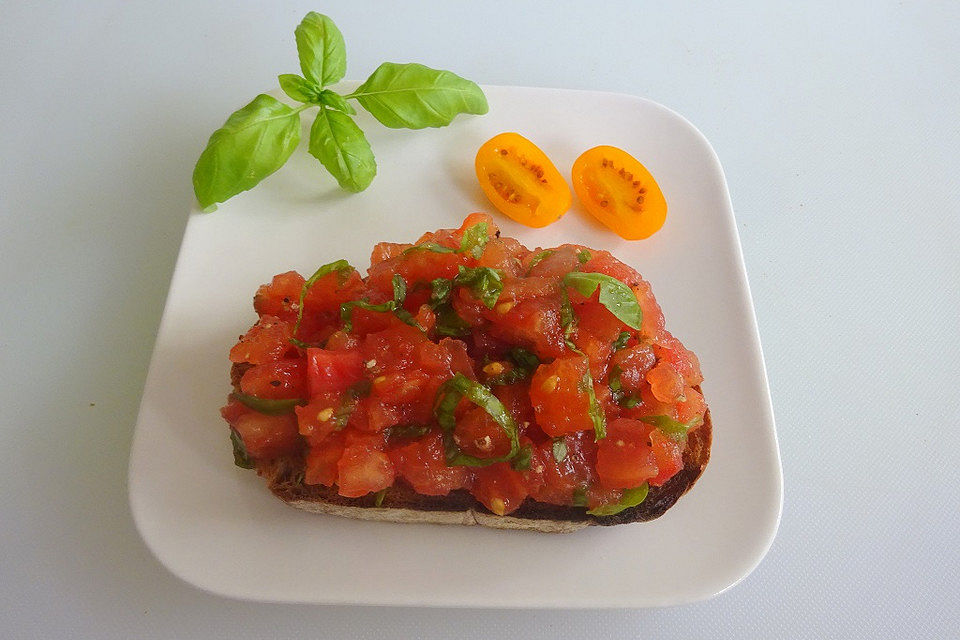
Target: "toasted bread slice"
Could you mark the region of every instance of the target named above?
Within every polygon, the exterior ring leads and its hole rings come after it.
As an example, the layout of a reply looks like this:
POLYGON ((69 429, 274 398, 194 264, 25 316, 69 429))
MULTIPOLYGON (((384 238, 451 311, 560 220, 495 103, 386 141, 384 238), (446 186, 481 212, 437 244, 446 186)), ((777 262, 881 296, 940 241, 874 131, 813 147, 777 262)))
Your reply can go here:
POLYGON ((712 427, 709 410, 701 426, 690 433, 684 456, 684 468, 661 487, 651 487, 645 502, 614 515, 599 517, 588 515, 585 508, 541 503, 528 498, 519 509, 506 516, 498 516, 488 511, 465 490, 456 490, 445 496, 429 496, 420 494, 400 483, 388 489, 379 508, 373 494, 358 498, 347 498, 339 495, 334 488, 303 484, 303 461, 294 459, 284 459, 258 463, 257 469, 275 495, 297 509, 358 519, 411 523, 478 525, 496 528, 533 530, 548 533, 567 533, 593 525, 613 525, 652 520, 662 515, 699 479, 710 457, 712 427))

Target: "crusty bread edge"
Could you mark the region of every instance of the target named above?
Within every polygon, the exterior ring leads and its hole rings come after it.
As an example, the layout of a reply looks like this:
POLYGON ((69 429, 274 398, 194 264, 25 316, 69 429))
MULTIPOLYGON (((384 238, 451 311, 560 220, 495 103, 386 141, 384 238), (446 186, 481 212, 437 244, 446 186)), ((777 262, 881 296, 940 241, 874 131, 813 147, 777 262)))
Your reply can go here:
POLYGON ((712 440, 712 425, 708 409, 702 425, 691 433, 684 457, 684 468, 662 487, 652 487, 645 502, 612 516, 596 517, 587 515, 583 508, 548 505, 528 500, 515 515, 500 516, 487 512, 478 502, 465 508, 455 505, 426 508, 414 508, 403 506, 375 507, 369 497, 351 500, 336 496, 327 499, 317 494, 318 488, 303 485, 290 465, 282 462, 258 464, 258 473, 265 478, 270 489, 276 496, 290 506, 305 511, 363 520, 402 523, 420 523, 466 525, 476 525, 504 529, 527 530, 548 533, 569 533, 590 526, 605 526, 652 520, 659 517, 675 504, 699 479, 709 459, 712 440))

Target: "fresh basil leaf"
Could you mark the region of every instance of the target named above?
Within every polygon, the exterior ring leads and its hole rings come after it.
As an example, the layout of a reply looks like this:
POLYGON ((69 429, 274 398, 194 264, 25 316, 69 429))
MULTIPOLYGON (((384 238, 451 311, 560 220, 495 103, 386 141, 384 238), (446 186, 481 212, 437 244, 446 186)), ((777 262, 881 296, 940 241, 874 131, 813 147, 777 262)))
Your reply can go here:
POLYGON ((396 303, 392 300, 378 304, 374 304, 364 300, 347 301, 340 305, 340 316, 344 326, 344 331, 348 332, 352 331, 352 313, 355 308, 359 308, 375 312, 393 312, 396 308, 396 303))
POLYGON ((561 291, 562 300, 560 314, 561 327, 563 330, 566 345, 572 350, 576 351, 576 348, 570 339, 570 337, 577 327, 577 321, 572 304, 565 289, 561 291))
POLYGON ((622 349, 626 347, 631 337, 630 333, 626 331, 622 331, 619 335, 617 339, 612 343, 612 350, 617 351, 622 349))
POLYGON ((585 249, 581 249, 577 254, 577 259, 581 265, 586 264, 591 259, 592 255, 590 251, 585 249))
POLYGON ((457 314, 448 303, 436 309, 436 318, 435 329, 439 335, 454 337, 462 337, 468 335, 471 330, 471 325, 457 314))
POLYGON ((280 74, 278 80, 281 88, 288 97, 303 103, 314 103, 319 99, 320 93, 320 87, 296 74, 280 74))
POLYGON ((532 449, 528 444, 520 447, 518 454, 511 460, 511 467, 517 471, 525 471, 530 469, 532 457, 532 449))
POLYGON ((438 278, 431 281, 431 291, 430 304, 435 309, 442 305, 448 304, 452 293, 453 283, 452 279, 438 278))
POLYGON ((448 466, 485 466, 510 460, 518 456, 520 451, 517 426, 505 407, 487 387, 458 373, 454 377, 442 384, 438 390, 433 412, 444 433, 446 458, 448 466), (494 458, 479 458, 463 454, 453 439, 453 432, 456 426, 455 410, 463 396, 488 413, 510 439, 511 445, 510 451, 506 455, 494 458))
POLYGON ((253 187, 280 168, 292 154, 300 139, 300 126, 299 111, 266 94, 261 94, 247 105, 231 114, 223 126, 213 133, 198 160, 193 173, 193 183, 196 197, 201 207, 206 209, 253 187))
POLYGON ((427 434, 430 430, 430 426, 423 424, 407 424, 405 425, 396 425, 388 428, 387 433, 387 437, 388 441, 393 442, 403 440, 417 439, 427 434))
POLYGON ((392 283, 394 298, 397 308, 399 308, 403 303, 406 297, 407 291, 406 283, 403 277, 399 274, 393 274, 392 283))
POLYGON ((379 491, 375 494, 374 506, 378 508, 382 507, 384 499, 388 491, 386 488, 379 491))
POLYGON ((480 222, 466 229, 463 234, 459 251, 463 253, 469 252, 473 257, 478 259, 482 256, 484 248, 489 240, 488 230, 488 226, 486 222, 480 222))
POLYGON ((556 252, 553 250, 544 250, 535 255, 531 261, 528 268, 528 273, 538 264, 551 255, 556 252))
POLYGON ((632 290, 624 283, 605 274, 595 273, 571 272, 564 277, 564 284, 576 290, 584 296, 589 297, 599 288, 599 302, 625 324, 634 329, 640 329, 642 322, 642 311, 632 290))
POLYGON ((433 242, 429 242, 427 243, 418 244, 404 250, 403 255, 418 251, 428 251, 436 253, 442 253, 446 254, 451 253, 455 253, 458 251, 452 248, 443 246, 433 242))
POLYGON ((552 448, 552 452, 554 457, 557 462, 562 462, 567 457, 568 451, 566 443, 564 438, 560 437, 561 438, 554 438, 552 448))
POLYGON ((458 274, 454 280, 455 284, 469 288, 476 298, 482 301, 486 307, 493 309, 503 289, 502 275, 499 270, 487 267, 468 268, 461 265, 458 269, 458 274))
POLYGON ((445 126, 459 113, 484 114, 488 111, 487 101, 479 86, 449 71, 436 70, 417 63, 403 64, 385 62, 378 67, 369 78, 348 97, 354 98, 382 124, 391 128, 407 128, 414 129, 445 126))
POLYGON ((649 489, 648 484, 645 483, 639 487, 624 490, 621 498, 617 503, 609 505, 601 505, 593 509, 587 511, 588 514, 596 516, 608 516, 617 514, 628 508, 637 506, 645 500, 648 494, 649 489))
POLYGON ((301 69, 306 78, 323 87, 333 84, 341 80, 345 74, 346 66, 346 54, 343 36, 330 17, 313 12, 309 12, 294 31, 301 69))
POLYGON ((257 412, 268 415, 281 415, 291 413, 296 406, 300 406, 306 404, 308 400, 302 399, 268 399, 242 393, 234 393, 232 396, 249 408, 257 412))
POLYGON ((507 385, 514 384, 531 376, 540 364, 540 360, 534 353, 522 348, 514 348, 507 352, 506 357, 514 365, 511 369, 494 377, 489 379, 487 383, 492 386, 497 385, 507 385))
POLYGON ((230 437, 233 449, 234 461, 236 466, 246 469, 253 469, 255 466, 247 451, 244 443, 238 432, 231 428, 230 431, 230 437))
POLYGON ((573 490, 572 502, 574 506, 588 506, 587 486, 579 486, 573 490))
POLYGON ((603 409, 599 404, 593 384, 593 380, 589 365, 589 361, 584 353, 578 349, 573 344, 568 342, 568 347, 587 361, 587 366, 584 374, 580 382, 581 390, 587 394, 588 400, 588 414, 591 420, 595 434, 595 441, 598 441, 606 436, 606 424, 605 415, 603 409))
POLYGON ((319 102, 324 105, 338 111, 353 115, 357 112, 346 100, 343 96, 329 89, 324 89, 319 94, 319 102))
POLYGON ((341 188, 354 192, 360 192, 367 188, 375 177, 377 169, 374 155, 367 140, 362 131, 347 114, 322 106, 311 128, 309 150, 337 180, 341 188))
MULTIPOLYGON (((332 273, 337 273, 340 284, 346 282, 347 274, 356 270, 346 260, 341 259, 336 261, 323 265, 316 270, 312 276, 305 281, 301 288, 298 305, 297 316, 293 331, 295 337, 302 322, 304 305, 305 299, 310 288, 318 281, 325 276, 332 273)), ((305 348, 311 346, 298 340, 294 343, 305 348)))
POLYGON ((702 418, 696 416, 686 423, 680 422, 666 415, 642 416, 640 420, 655 427, 668 437, 680 443, 685 443, 687 439, 687 434, 690 429, 698 425, 702 422, 702 418))

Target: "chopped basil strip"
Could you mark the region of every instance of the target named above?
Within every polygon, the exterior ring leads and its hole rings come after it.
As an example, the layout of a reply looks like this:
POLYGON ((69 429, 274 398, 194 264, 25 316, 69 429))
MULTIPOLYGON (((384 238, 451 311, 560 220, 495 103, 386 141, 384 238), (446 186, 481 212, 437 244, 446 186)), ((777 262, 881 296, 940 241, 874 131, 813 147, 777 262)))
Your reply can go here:
POLYGON ((592 257, 591 251, 584 249, 580 250, 577 255, 578 260, 581 265, 586 264, 592 257))
POLYGON ((532 456, 532 449, 528 444, 520 447, 519 453, 517 455, 511 462, 511 467, 517 471, 525 471, 530 469, 532 456))
POLYGON ((394 274, 392 281, 394 300, 398 308, 402 305, 405 300, 407 292, 406 284, 404 278, 399 274, 394 274))
POLYGON ((342 284, 346 281, 346 274, 356 270, 345 260, 341 259, 321 266, 317 270, 310 278, 306 280, 301 289, 298 306, 296 323, 294 324, 293 335, 295 336, 302 322, 304 303, 307 293, 312 286, 323 277, 335 271, 338 275, 339 283, 342 284))
POLYGON ((427 251, 446 254, 453 253, 469 253, 475 258, 479 259, 483 252, 485 246, 489 240, 488 230, 488 226, 486 222, 480 222, 466 229, 463 234, 459 248, 455 249, 443 246, 435 242, 429 242, 415 245, 403 251, 404 256, 405 255, 415 251, 427 251))
POLYGON ((599 288, 599 301, 620 320, 633 329, 640 329, 642 322, 642 311, 634 293, 626 284, 605 274, 595 273, 572 272, 564 275, 564 284, 576 290, 584 296, 589 297, 599 288))
POLYGON ((268 399, 242 393, 234 393, 232 396, 249 408, 260 413, 268 415, 280 415, 289 413, 293 411, 295 407, 306 404, 308 400, 302 399, 268 399))
POLYGON ((530 262, 527 273, 528 273, 538 264, 551 255, 556 251, 553 250, 544 250, 535 255, 530 262))
POLYGON ((569 338, 576 329, 577 321, 571 302, 568 295, 565 290, 562 290, 562 302, 560 312, 560 316, 561 326, 564 332, 565 341, 571 350, 577 350, 569 338))
POLYGON ((489 240, 488 230, 488 226, 486 222, 480 222, 466 229, 463 234, 460 248, 458 252, 469 252, 473 257, 478 259, 482 256, 484 248, 489 240))
POLYGON ((596 516, 608 516, 617 514, 629 508, 637 506, 643 502, 647 496, 649 489, 648 485, 645 483, 639 487, 624 490, 621 498, 617 503, 608 505, 601 505, 593 509, 587 511, 588 514, 596 516))
POLYGON ((540 364, 540 360, 534 353, 522 348, 514 348, 507 352, 507 359, 514 365, 510 370, 491 378, 486 382, 490 385, 509 385, 518 382, 531 376, 540 364))
POLYGON ((574 506, 587 506, 588 504, 587 487, 581 485, 574 489, 572 499, 574 506))
POLYGON ((622 349, 626 347, 631 337, 630 333, 626 331, 622 331, 619 335, 617 339, 612 343, 612 347, 613 351, 617 351, 622 349))
POLYGON ((600 407, 593 384, 593 379, 589 367, 589 360, 585 354, 568 341, 568 347, 587 361, 587 368, 580 382, 580 389, 586 393, 588 397, 588 414, 592 422, 595 434, 595 441, 598 441, 606 436, 606 425, 605 416, 602 407, 600 407))
POLYGON ((379 491, 375 494, 374 506, 380 508, 378 507, 382 507, 383 502, 388 490, 386 488, 379 491))
POLYGON ((519 443, 517 426, 501 402, 483 385, 468 378, 458 372, 454 377, 447 381, 439 388, 434 407, 435 417, 444 431, 444 439, 446 458, 448 466, 486 466, 518 457, 521 449, 519 443), (510 450, 506 455, 494 458, 479 458, 462 453, 453 438, 453 432, 456 426, 455 410, 463 397, 485 410, 509 437, 511 444, 510 450))
POLYGON ((415 245, 403 251, 403 255, 406 255, 412 252, 419 251, 428 251, 436 253, 456 253, 456 250, 452 248, 442 246, 434 242, 426 243, 415 245))
POLYGON ((403 425, 396 425, 387 429, 387 440, 392 441, 416 439, 425 435, 430 431, 429 425, 419 424, 407 424, 403 425))
POLYGON ((619 366, 614 365, 610 370, 609 379, 609 384, 612 399, 619 405, 628 408, 633 408, 643 400, 636 394, 627 395, 622 386, 622 382, 620 377, 622 372, 619 366))
POLYGON ((435 329, 439 335, 454 337, 460 337, 468 335, 470 332, 471 326, 456 313, 449 304, 446 304, 436 310, 436 318, 435 329))
POLYGON ((435 309, 442 305, 448 304, 452 293, 453 283, 452 279, 438 278, 431 282, 431 290, 430 305, 435 309))
POLYGON ((395 300, 391 300, 380 304, 373 304, 364 300, 343 302, 340 306, 340 315, 341 319, 344 324, 343 329, 348 332, 352 331, 352 315, 353 309, 358 308, 376 312, 394 312, 397 317, 406 324, 413 326, 417 326, 413 315, 398 306, 395 300))
POLYGON ((702 418, 696 416, 686 423, 680 422, 666 415, 643 416, 639 419, 648 424, 654 425, 658 429, 665 435, 680 443, 685 443, 687 438, 688 431, 702 422, 702 418))
POLYGON ((557 462, 562 462, 567 456, 568 452, 566 443, 563 437, 553 439, 552 452, 554 457, 557 462))
POLYGON ((347 389, 345 396, 340 405, 334 412, 332 418, 337 429, 341 429, 346 427, 352 414, 355 410, 360 398, 369 395, 371 387, 371 380, 364 379, 359 381, 347 389))
POLYGON ((487 267, 468 268, 461 265, 458 269, 458 274, 454 280, 454 284, 469 288, 475 297, 482 301, 484 305, 491 309, 495 306, 503 287, 502 274, 499 270, 487 267))
POLYGON ((253 469, 254 465, 238 432, 231 428, 230 431, 230 437, 233 448, 234 461, 236 466, 246 469, 253 469))

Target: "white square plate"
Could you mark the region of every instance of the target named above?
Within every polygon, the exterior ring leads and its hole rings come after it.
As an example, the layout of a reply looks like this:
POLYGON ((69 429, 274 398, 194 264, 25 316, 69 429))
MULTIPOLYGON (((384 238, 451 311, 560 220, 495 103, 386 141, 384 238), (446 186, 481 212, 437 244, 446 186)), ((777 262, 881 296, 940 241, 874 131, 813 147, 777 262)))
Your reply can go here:
POLYGON ((195 212, 189 219, 148 374, 131 454, 129 489, 134 519, 150 550, 175 574, 201 589, 236 598, 283 602, 496 607, 638 607, 677 604, 711 597, 738 582, 757 565, 775 536, 782 504, 782 476, 765 371, 733 213, 721 167, 707 140, 682 117, 651 101, 619 94, 511 87, 485 87, 491 110, 485 117, 460 117, 448 128, 414 132, 389 130, 360 115, 379 163, 379 174, 367 192, 346 195, 302 148, 276 175, 208 215, 195 212), (284 270, 311 273, 317 265, 343 257, 363 270, 376 241, 413 242, 423 231, 456 226, 472 210, 492 210, 479 189, 473 171, 474 154, 483 141, 502 131, 520 131, 544 150, 566 177, 578 153, 602 143, 622 147, 641 160, 658 180, 670 206, 665 228, 646 241, 626 242, 590 220, 577 203, 560 222, 536 231, 495 216, 503 231, 531 247, 573 242, 610 250, 650 280, 671 331, 700 356, 714 427, 713 458, 697 485, 660 519, 647 523, 586 529, 566 536, 466 527, 362 522, 294 510, 275 499, 255 474, 234 467, 227 431, 217 411, 229 391, 227 349, 256 319, 250 303, 256 287, 284 270))

